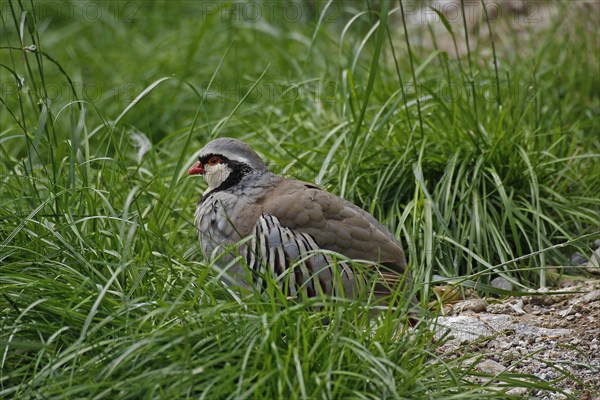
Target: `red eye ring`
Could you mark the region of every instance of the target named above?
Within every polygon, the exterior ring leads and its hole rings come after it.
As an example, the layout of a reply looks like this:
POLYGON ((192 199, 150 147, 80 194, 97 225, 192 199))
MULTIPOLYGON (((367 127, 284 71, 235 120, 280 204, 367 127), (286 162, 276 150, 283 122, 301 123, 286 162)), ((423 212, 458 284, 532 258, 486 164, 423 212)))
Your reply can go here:
POLYGON ((221 158, 217 156, 213 156, 208 160, 208 164, 211 165, 215 165, 221 163, 221 158))

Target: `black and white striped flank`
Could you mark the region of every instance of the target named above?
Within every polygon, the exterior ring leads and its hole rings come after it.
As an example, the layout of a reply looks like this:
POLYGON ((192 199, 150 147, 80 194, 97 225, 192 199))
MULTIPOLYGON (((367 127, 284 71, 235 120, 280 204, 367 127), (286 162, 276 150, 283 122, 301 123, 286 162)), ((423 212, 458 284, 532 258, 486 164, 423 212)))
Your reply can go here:
POLYGON ((309 234, 295 231, 287 227, 282 226, 278 218, 270 214, 261 215, 255 226, 253 234, 242 251, 242 255, 252 274, 252 280, 259 290, 266 290, 269 277, 276 280, 278 285, 288 297, 312 297, 324 294, 339 296, 349 296, 348 290, 352 290, 356 282, 356 276, 349 264, 342 260, 337 260, 333 254, 323 251, 309 234))

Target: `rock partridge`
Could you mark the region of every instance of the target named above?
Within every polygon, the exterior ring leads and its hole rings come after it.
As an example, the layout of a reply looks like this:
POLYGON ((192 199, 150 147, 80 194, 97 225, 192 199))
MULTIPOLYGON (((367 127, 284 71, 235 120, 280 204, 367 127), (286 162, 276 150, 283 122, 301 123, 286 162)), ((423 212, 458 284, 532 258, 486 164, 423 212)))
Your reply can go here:
POLYGON ((267 279, 274 279, 288 297, 306 296, 310 297, 324 294, 354 298, 364 284, 380 298, 390 294, 399 287, 410 291, 410 277, 406 270, 405 257, 401 246, 392 234, 371 215, 355 205, 310 183, 285 178, 271 173, 255 151, 241 141, 230 138, 219 138, 208 143, 200 152, 199 161, 188 170, 189 175, 202 175, 209 185, 198 203, 195 220, 203 253, 207 257, 216 256, 221 278, 230 284, 266 289, 267 279), (373 274, 359 273, 350 259, 367 261, 373 274))

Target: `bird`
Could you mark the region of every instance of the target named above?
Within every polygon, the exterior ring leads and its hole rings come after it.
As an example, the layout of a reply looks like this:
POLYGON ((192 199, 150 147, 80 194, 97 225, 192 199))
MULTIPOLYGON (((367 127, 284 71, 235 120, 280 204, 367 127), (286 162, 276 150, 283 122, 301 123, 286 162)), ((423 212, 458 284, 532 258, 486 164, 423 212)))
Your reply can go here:
POLYGON ((188 176, 202 175, 208 186, 197 203, 195 222, 202 251, 206 257, 215 259, 219 269, 219 277, 228 284, 263 291, 268 287, 268 280, 273 279, 289 298, 310 297, 329 295, 355 299, 365 287, 379 298, 390 298, 400 286, 406 299, 411 289, 412 283, 402 246, 392 233, 367 212, 354 204, 311 183, 276 175, 270 171, 256 152, 242 141, 222 136, 209 142, 199 152, 198 161, 189 168, 188 176), (351 260, 360 260, 372 274, 360 271, 351 260))

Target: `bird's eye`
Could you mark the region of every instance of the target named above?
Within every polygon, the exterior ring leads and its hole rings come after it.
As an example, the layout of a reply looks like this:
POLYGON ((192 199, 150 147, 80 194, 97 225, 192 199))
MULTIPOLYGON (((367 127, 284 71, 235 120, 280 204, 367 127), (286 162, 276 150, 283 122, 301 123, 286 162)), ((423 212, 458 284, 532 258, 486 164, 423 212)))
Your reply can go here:
POLYGON ((211 165, 215 165, 220 163, 221 162, 221 158, 217 156, 213 156, 208 160, 208 164, 211 165))

